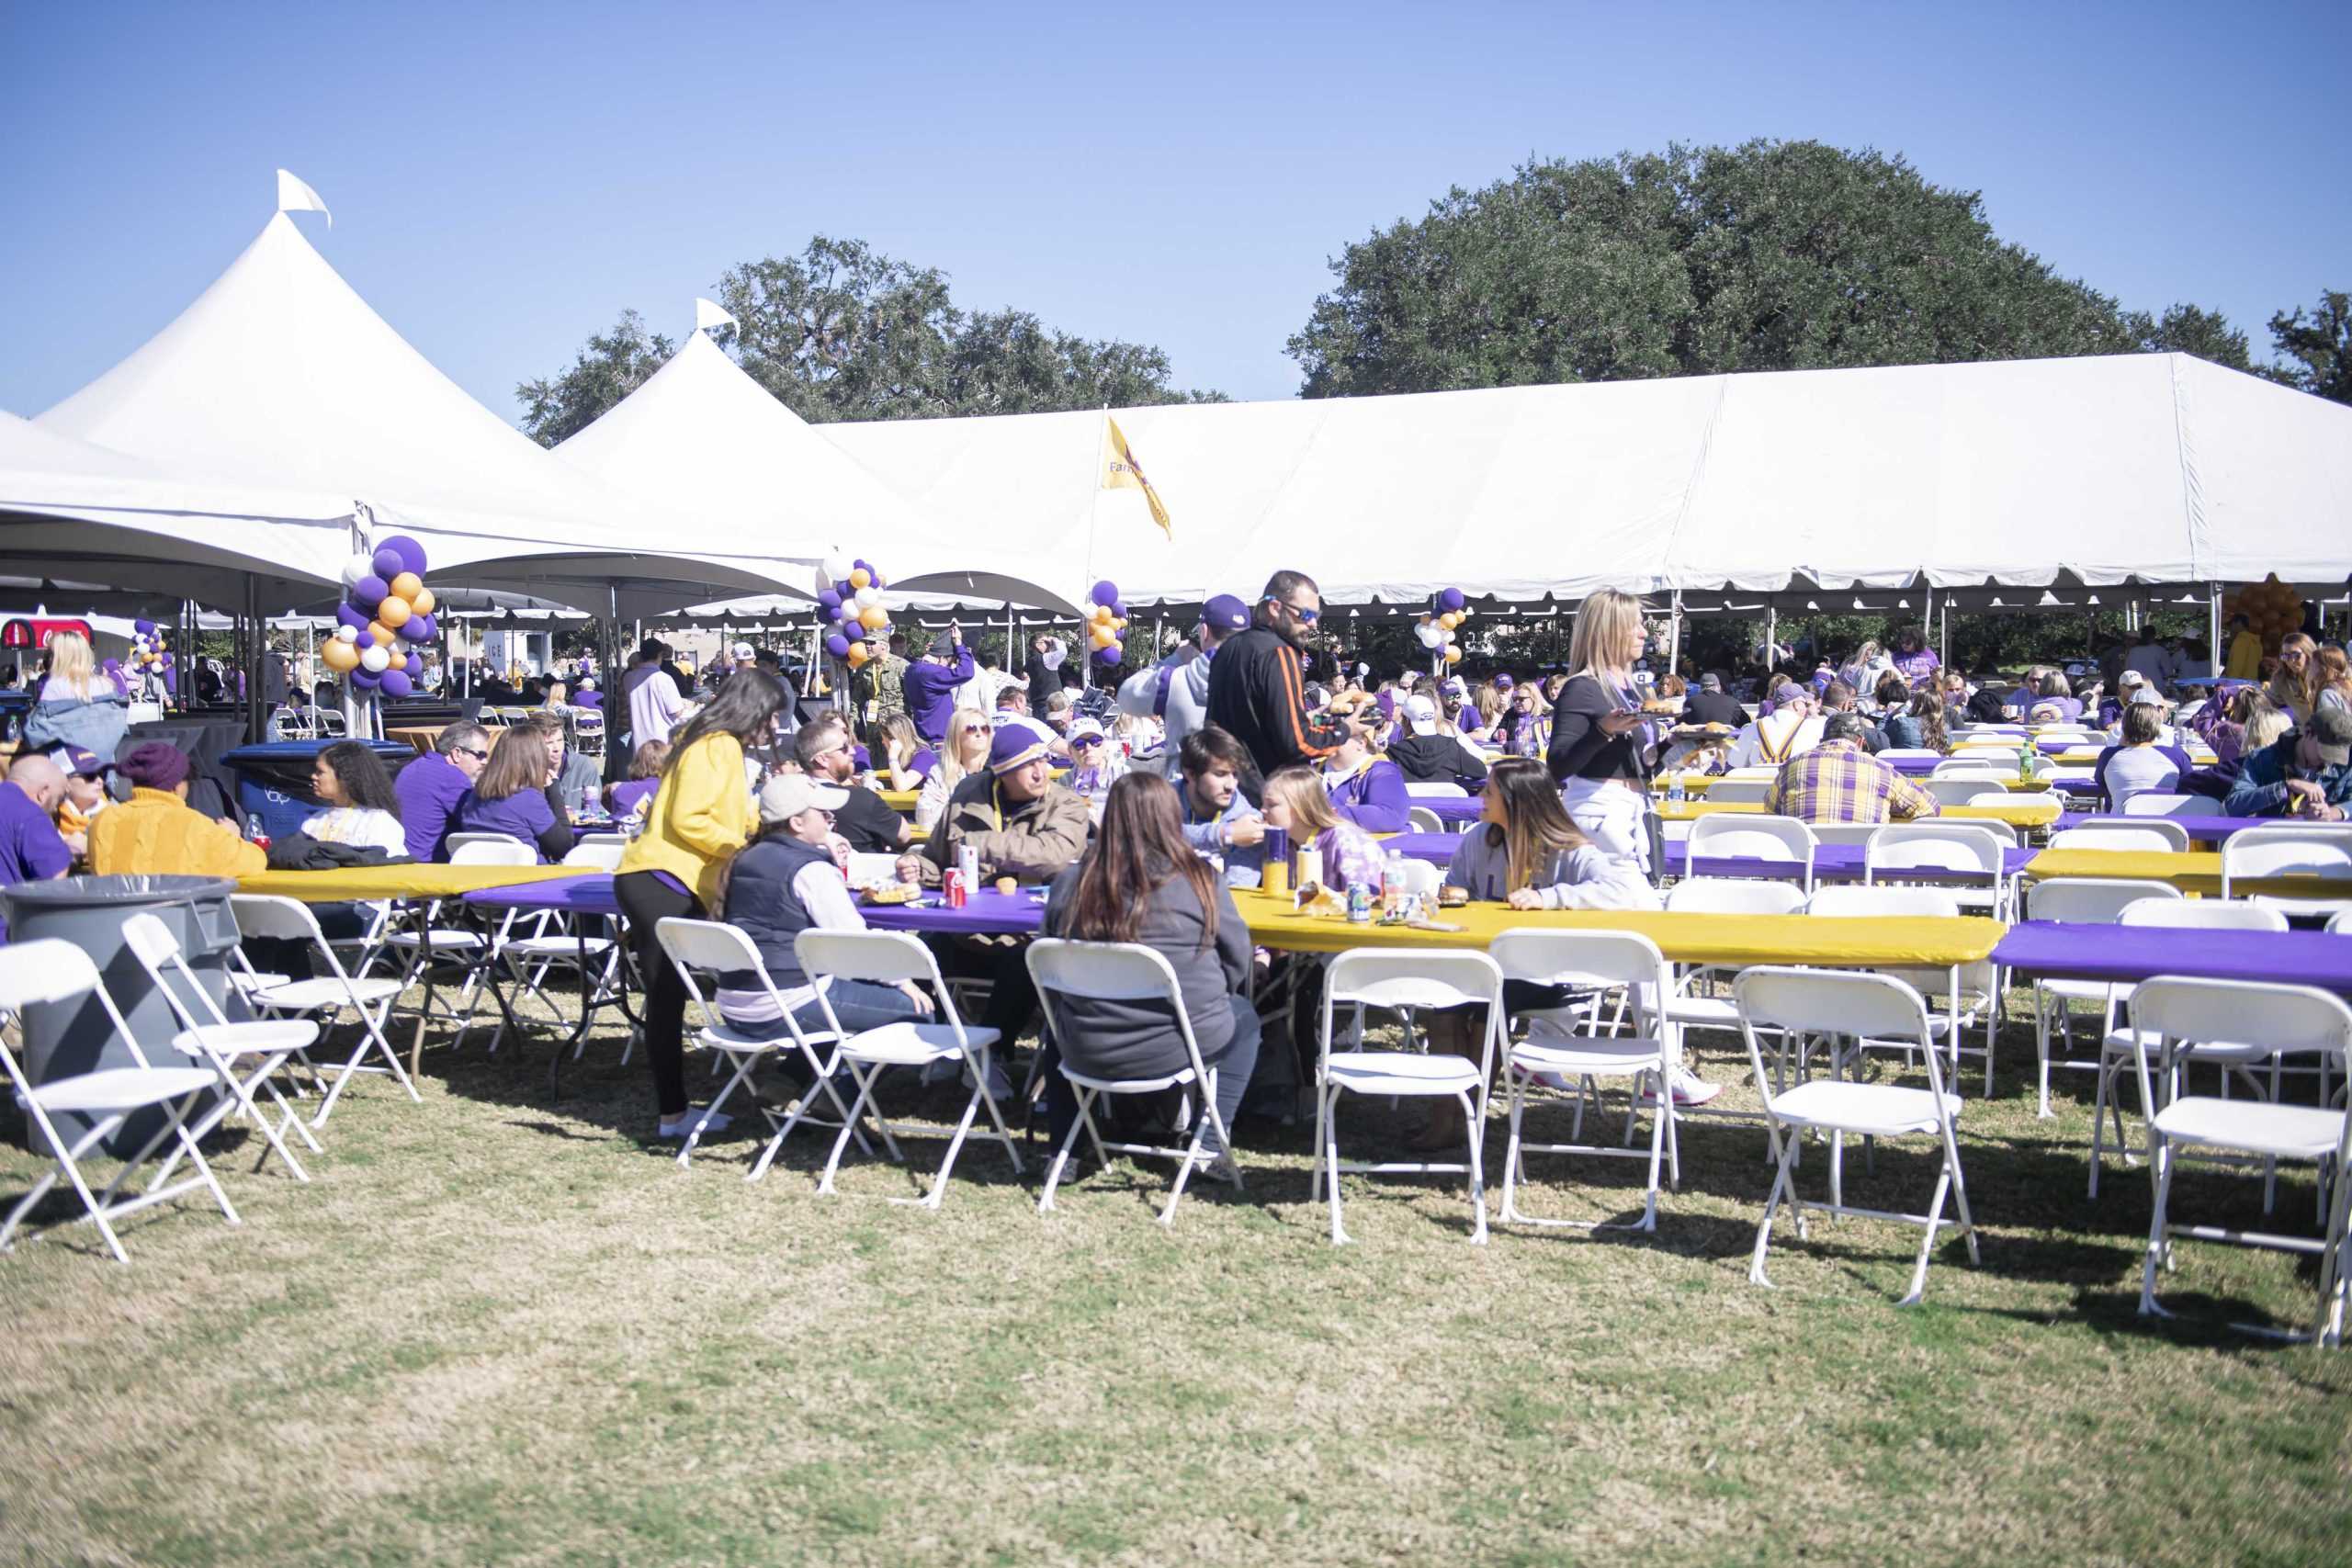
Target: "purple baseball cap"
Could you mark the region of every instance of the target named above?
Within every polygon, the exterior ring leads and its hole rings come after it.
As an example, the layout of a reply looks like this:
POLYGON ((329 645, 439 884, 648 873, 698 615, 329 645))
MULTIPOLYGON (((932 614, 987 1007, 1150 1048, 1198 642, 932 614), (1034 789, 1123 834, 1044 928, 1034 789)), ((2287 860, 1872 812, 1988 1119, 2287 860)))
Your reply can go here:
POLYGON ((1250 608, 1240 599, 1228 593, 1211 597, 1204 605, 1202 624, 1215 630, 1228 632, 1246 629, 1250 623, 1250 608))

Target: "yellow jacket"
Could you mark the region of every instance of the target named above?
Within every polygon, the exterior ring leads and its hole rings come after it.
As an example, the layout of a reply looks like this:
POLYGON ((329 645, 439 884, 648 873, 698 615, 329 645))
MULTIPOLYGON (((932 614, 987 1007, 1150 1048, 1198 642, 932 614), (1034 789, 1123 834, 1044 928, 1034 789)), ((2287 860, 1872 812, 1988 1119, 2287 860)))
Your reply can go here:
POLYGON ((240 838, 233 828, 208 818, 187 805, 175 792, 134 787, 130 801, 112 804, 91 818, 88 829, 89 863, 93 874, 162 874, 236 877, 266 871, 265 850, 240 838))
POLYGON ((2249 630, 2235 634, 2230 644, 2224 673, 2227 677, 2248 680, 2258 680, 2260 663, 2264 651, 2261 638, 2249 630))
POLYGON ((684 752, 673 758, 659 787, 645 807, 645 829, 625 850, 619 872, 664 871, 678 878, 713 912, 719 908, 720 874, 757 829, 756 809, 746 780, 744 753, 734 737, 712 733, 694 742, 684 752))

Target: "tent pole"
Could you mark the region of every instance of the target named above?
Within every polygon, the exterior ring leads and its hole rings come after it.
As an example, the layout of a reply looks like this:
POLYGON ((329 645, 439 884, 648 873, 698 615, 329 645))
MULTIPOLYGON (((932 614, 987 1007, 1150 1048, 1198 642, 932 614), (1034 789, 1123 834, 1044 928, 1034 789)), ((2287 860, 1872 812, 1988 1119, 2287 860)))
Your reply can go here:
POLYGON ((2222 641, 2222 587, 2218 581, 2209 581, 2209 674, 2217 680, 2221 675, 2225 662, 2222 641))
POLYGON ((1767 604, 1765 655, 1764 663, 1767 681, 1779 661, 1777 655, 1777 600, 1771 600, 1767 604))
POLYGON ((1671 593, 1666 670, 1668 674, 1678 672, 1683 610, 1681 592, 1677 588, 1671 593))

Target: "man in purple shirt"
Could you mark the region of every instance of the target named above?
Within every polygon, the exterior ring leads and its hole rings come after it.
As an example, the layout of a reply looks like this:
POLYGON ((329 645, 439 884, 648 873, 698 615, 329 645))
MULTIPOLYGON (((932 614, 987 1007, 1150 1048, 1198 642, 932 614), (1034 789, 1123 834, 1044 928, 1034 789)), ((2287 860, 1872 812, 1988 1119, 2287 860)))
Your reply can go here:
POLYGON ((488 732, 479 724, 460 722, 446 727, 436 739, 435 751, 405 765, 394 779, 394 793, 399 801, 408 855, 419 862, 437 862, 455 807, 481 771, 491 754, 488 732))
POLYGON ((955 689, 973 680, 977 670, 969 649, 963 643, 959 626, 952 624, 949 633, 933 640, 927 658, 908 664, 900 682, 906 708, 922 739, 936 745, 944 739, 953 712, 955 689))
MULTIPOLYGON (((55 828, 54 816, 66 793, 66 775, 47 755, 32 754, 17 759, 0 785, 0 886, 62 877, 71 869, 73 856, 55 828)), ((0 918, 0 942, 6 940, 6 918, 0 918)))

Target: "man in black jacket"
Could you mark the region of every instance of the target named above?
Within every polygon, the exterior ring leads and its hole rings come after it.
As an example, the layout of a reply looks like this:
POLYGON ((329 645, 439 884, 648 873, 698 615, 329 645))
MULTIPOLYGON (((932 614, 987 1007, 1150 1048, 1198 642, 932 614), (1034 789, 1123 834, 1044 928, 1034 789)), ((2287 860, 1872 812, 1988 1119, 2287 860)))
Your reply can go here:
POLYGON ((1264 588, 1250 627, 1231 637, 1220 647, 1210 668, 1206 721, 1232 735, 1250 752, 1257 775, 1243 781, 1245 792, 1257 803, 1261 779, 1288 765, 1318 765, 1351 732, 1363 733, 1361 720, 1310 714, 1305 697, 1303 651, 1320 619, 1321 606, 1317 584, 1303 573, 1287 570, 1275 572, 1264 588))
POLYGON ((1723 675, 1711 671, 1701 678, 1699 688, 1686 695, 1681 720, 1686 725, 1724 724, 1736 731, 1748 723, 1748 716, 1740 703, 1723 690, 1723 675))

